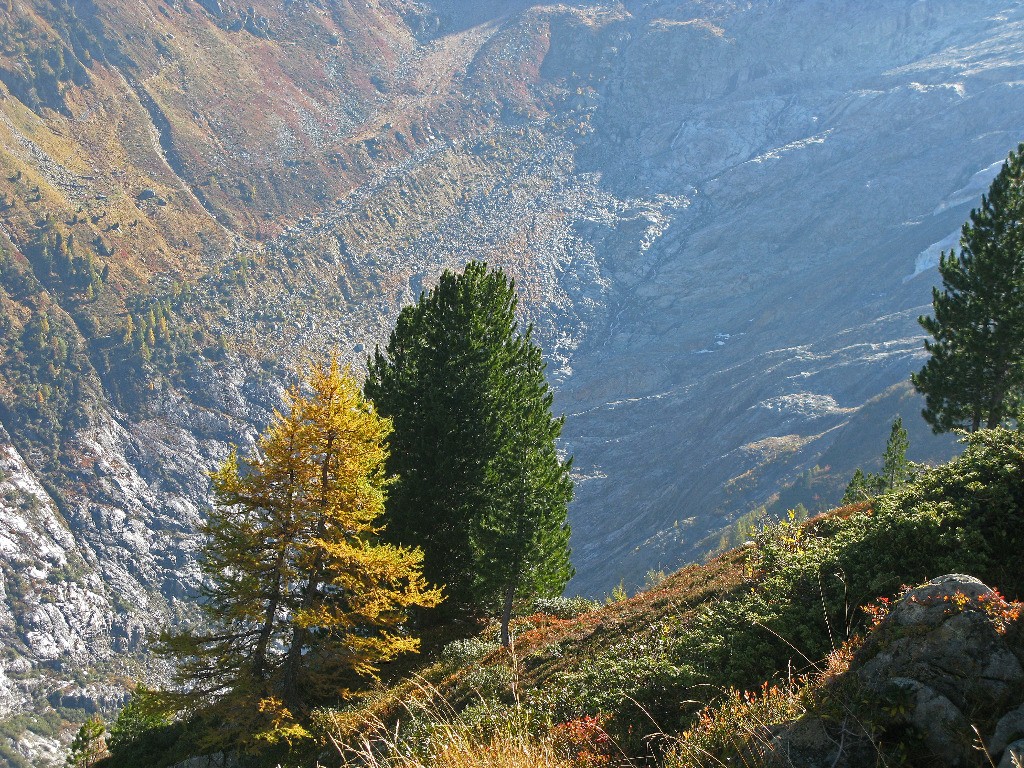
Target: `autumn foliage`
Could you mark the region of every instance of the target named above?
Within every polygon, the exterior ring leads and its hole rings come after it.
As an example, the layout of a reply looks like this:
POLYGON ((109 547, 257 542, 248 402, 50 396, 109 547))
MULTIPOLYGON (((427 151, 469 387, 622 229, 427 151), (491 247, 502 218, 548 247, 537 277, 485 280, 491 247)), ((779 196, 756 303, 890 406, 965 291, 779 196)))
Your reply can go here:
POLYGON ((178 676, 186 691, 176 703, 182 708, 216 707, 226 739, 292 740, 306 736, 300 717, 319 699, 344 697, 348 690, 374 676, 381 664, 404 652, 417 651, 419 642, 404 630, 409 607, 437 605, 441 591, 426 584, 421 574, 421 551, 377 542, 387 483, 384 470, 390 426, 362 396, 357 382, 333 360, 328 366, 313 369, 307 381, 308 393, 297 384, 288 394, 289 412, 276 414, 253 456, 243 461, 233 452, 213 476, 216 504, 205 527, 204 566, 210 581, 202 605, 210 630, 163 635, 161 650, 179 660, 178 676))

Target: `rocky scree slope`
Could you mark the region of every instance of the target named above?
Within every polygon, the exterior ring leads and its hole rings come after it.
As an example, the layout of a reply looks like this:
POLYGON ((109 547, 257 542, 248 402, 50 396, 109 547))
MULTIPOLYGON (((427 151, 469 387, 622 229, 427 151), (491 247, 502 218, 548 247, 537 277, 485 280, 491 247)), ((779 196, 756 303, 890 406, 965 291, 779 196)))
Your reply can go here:
MULTIPOLYGON (((23 0, 0 5, 0 417, 5 454, 0 532, 4 570, 0 718, 34 714, 35 736, 10 738, 3 748, 38 756, 65 716, 111 705, 118 695, 108 682, 144 674, 146 629, 184 617, 197 582, 194 531, 209 493, 205 475, 235 442, 245 449, 276 403, 291 363, 332 346, 356 363, 385 335, 396 313, 446 267, 481 257, 512 272, 546 349, 580 482, 573 514, 576 590, 592 593, 701 554, 714 531, 790 483, 807 502, 834 495, 855 464, 880 454, 879 437, 897 411, 911 424, 919 405, 899 383, 922 362, 916 315, 926 309, 939 243, 947 244, 1019 135, 1024 8, 1020 2, 777 3, 677 2, 549 4, 382 1, 371 3, 75 0, 52 3, 23 0)), ((921 458, 943 455, 949 443, 927 441, 923 431, 911 435, 921 458)))

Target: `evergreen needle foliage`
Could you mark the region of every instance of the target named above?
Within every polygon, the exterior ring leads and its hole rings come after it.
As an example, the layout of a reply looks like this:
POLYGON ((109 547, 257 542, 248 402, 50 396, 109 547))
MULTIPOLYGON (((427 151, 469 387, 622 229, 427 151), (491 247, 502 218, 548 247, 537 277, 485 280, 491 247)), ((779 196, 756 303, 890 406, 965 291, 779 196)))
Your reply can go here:
POLYGON ((461 275, 446 270, 436 288, 402 311, 386 348, 370 359, 365 391, 395 426, 387 471, 399 477, 386 508, 386 536, 392 541, 422 546, 426 578, 449 587, 448 612, 487 613, 501 605, 503 640, 508 643, 507 625, 512 602, 516 597, 557 596, 574 573, 569 562, 567 508, 573 492, 569 460, 560 459, 554 447, 564 420, 551 416, 552 396, 544 376, 544 362, 528 326, 523 334, 517 330, 515 285, 500 270, 489 270, 485 263, 470 262, 461 275))
POLYGON ((902 486, 912 478, 911 463, 905 458, 909 443, 907 432, 903 426, 901 417, 897 417, 892 426, 883 458, 881 474, 866 473, 858 467, 847 487, 841 502, 844 505, 862 502, 902 486))
POLYGON ((972 211, 962 230, 959 256, 954 249, 941 255, 939 269, 943 282, 942 289, 933 288, 934 316, 920 318, 919 323, 934 339, 924 343, 931 357, 921 371, 912 377, 914 385, 927 398, 923 416, 936 433, 959 428, 993 428, 1015 417, 1024 387, 1024 143, 1008 157, 979 208, 972 211))
POLYGON ((105 742, 104 735, 106 729, 103 719, 98 715, 93 715, 85 721, 77 733, 70 746, 70 751, 66 763, 67 768, 92 768, 108 754, 105 742))
POLYGON ((250 739, 291 740, 307 735, 299 722, 312 703, 322 697, 344 696, 348 688, 375 674, 379 664, 418 647, 418 641, 403 630, 411 606, 434 607, 441 599, 440 591, 427 585, 420 572, 421 551, 377 542, 387 483, 384 470, 390 426, 361 395, 357 382, 334 361, 311 372, 308 395, 297 385, 288 392, 289 413, 278 414, 258 444, 257 454, 243 462, 233 452, 212 478, 217 503, 205 527, 204 568, 210 580, 201 606, 212 630, 162 635, 161 651, 177 659, 179 682, 187 692, 177 699, 179 708, 214 707, 221 723, 220 736, 229 743, 250 739))

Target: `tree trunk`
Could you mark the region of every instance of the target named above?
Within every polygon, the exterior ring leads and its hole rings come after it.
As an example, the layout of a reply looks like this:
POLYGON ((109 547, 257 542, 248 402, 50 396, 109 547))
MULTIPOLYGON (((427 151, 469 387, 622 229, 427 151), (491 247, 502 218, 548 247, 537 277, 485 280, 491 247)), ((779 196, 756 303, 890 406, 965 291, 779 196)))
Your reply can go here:
POLYGON ((1003 408, 1007 386, 1007 380, 1010 374, 1009 365, 1006 361, 1003 361, 1000 366, 996 381, 993 387, 986 426, 987 429, 993 429, 1000 425, 1003 415, 1003 408))
POLYGON ((266 610, 264 623, 259 634, 257 644, 253 654, 252 667, 252 672, 255 679, 262 682, 266 676, 266 655, 273 630, 276 613, 280 603, 281 595, 281 570, 283 566, 284 554, 284 547, 278 554, 275 566, 276 580, 273 592, 266 610))
MULTIPOLYGON (((283 667, 282 686, 282 698, 294 714, 302 711, 306 697, 299 689, 299 681, 303 658, 303 649, 310 636, 308 627, 294 626, 292 638, 283 667)), ((303 590, 300 610, 312 608, 321 582, 321 558, 318 556, 306 585, 303 590)))
MULTIPOLYGON (((304 709, 305 697, 299 689, 299 679, 302 665, 303 649, 310 635, 309 629, 305 627, 295 626, 292 638, 284 664, 282 684, 282 695, 285 702, 295 715, 304 709)), ((321 493, 320 504, 321 510, 314 534, 315 538, 323 538, 326 532, 327 489, 330 476, 330 465, 333 454, 334 433, 329 433, 327 437, 323 463, 321 467, 321 493)), ((323 578, 323 559, 321 550, 317 554, 311 567, 306 584, 302 591, 300 610, 307 610, 312 607, 323 578)))
POLYGON ((267 653, 273 633, 276 614, 282 599, 283 581, 282 574, 285 569, 287 551, 294 538, 294 533, 291 528, 295 482, 295 469, 291 468, 288 474, 288 487, 286 507, 289 524, 285 526, 275 561, 273 573, 275 580, 272 593, 265 614, 265 618, 253 654, 251 669, 254 679, 259 681, 262 693, 266 695, 265 683, 267 678, 267 653))
POLYGON ((516 588, 516 578, 510 583, 506 593, 504 603, 501 621, 500 635, 501 639, 501 645, 506 648, 510 647, 511 643, 511 637, 509 628, 513 604, 516 588))

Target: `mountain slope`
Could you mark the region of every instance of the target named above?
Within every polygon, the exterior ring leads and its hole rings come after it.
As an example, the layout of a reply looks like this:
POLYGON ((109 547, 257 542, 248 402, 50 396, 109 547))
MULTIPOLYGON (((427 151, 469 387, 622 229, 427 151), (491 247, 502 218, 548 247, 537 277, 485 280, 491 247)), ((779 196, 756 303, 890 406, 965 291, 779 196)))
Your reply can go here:
MULTIPOLYGON (((487 626, 455 623, 424 630, 422 654, 385 667, 385 683, 341 702, 327 695, 309 717, 308 734, 285 745, 265 737, 277 723, 250 740, 255 765, 343 763, 355 753, 368 765, 609 765, 636 757, 679 768, 721 764, 875 766, 882 762, 918 766, 979 766, 995 764, 1021 733, 1020 706, 1024 699, 1024 604, 1016 601, 1024 587, 1017 554, 1024 541, 1024 432, 1001 429, 975 433, 960 458, 930 469, 917 468, 898 486, 868 501, 832 510, 802 523, 788 520, 758 529, 752 540, 703 564, 691 564, 630 598, 619 595, 602 606, 579 598, 541 599, 519 606, 510 647, 499 647, 496 620, 487 626), (976 573, 1008 595, 994 591, 968 573, 976 573)), ((213 737, 238 738, 236 722, 224 722, 222 701, 209 713, 155 728, 117 749, 109 766, 180 765, 213 737)))
MULTIPOLYGON (((234 442, 246 447, 276 404, 291 363, 332 346, 358 365, 395 316, 443 268, 481 257, 512 272, 547 352, 580 482, 573 514, 577 591, 595 594, 702 554, 715 531, 827 462, 826 481, 806 491, 831 502, 856 463, 880 454, 888 421, 899 412, 909 424, 920 404, 897 384, 922 363, 917 314, 927 310, 935 247, 956 231, 1019 135, 1024 8, 1020 2, 894 2, 876 6, 815 2, 476 3, 390 0, 230 4, 219 0, 24 2, 0 4, 0 418, 5 455, 0 533, 4 554, 2 717, 33 708, 103 706, 118 695, 106 681, 143 673, 145 629, 189 615, 187 595, 197 586, 194 531, 207 501, 206 473, 234 442)), ((916 458, 941 457, 952 447, 918 434, 916 458)))

